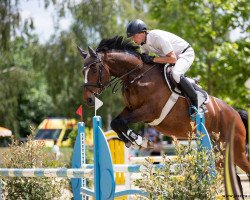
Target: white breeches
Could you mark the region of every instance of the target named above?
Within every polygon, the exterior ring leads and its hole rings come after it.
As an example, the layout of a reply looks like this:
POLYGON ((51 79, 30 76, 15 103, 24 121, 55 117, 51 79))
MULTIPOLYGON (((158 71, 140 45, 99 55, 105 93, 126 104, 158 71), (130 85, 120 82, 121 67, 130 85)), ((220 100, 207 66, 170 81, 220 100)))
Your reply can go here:
POLYGON ((178 83, 180 82, 180 77, 186 73, 192 64, 194 60, 195 56, 195 55, 194 51, 192 47, 190 47, 183 53, 178 56, 177 57, 177 61, 174 66, 172 72, 174 80, 178 83))

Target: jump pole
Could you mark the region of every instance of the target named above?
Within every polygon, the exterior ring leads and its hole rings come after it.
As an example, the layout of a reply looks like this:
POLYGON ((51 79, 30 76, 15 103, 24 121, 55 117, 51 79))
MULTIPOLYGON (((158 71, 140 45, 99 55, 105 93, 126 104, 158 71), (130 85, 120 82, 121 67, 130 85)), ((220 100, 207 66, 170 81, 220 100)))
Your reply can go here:
POLYGON ((94 169, 94 190, 89 190, 91 189, 86 188, 86 180, 82 178, 74 179, 71 180, 72 187, 74 198, 74 200, 81 200, 85 199, 85 195, 93 196, 97 200, 104 200, 102 199, 109 200, 114 199, 115 189, 114 171, 110 151, 108 145, 101 128, 102 124, 101 117, 99 116, 93 116, 93 124, 94 156, 94 165, 87 165, 85 158, 85 126, 84 122, 78 122, 78 133, 75 144, 73 153, 72 162, 72 168, 81 168, 85 170, 89 170, 94 169))
POLYGON ((111 155, 110 152, 106 138, 105 138, 101 128, 102 126, 101 116, 94 116, 93 119, 93 124, 94 146, 95 144, 94 153, 94 185, 95 199, 98 200, 112 200, 114 199, 115 189, 115 185, 114 172, 111 155))
MULTIPOLYGON (((196 136, 200 143, 197 143, 199 152, 200 151, 206 149, 208 152, 208 156, 211 157, 212 152, 213 148, 209 135, 205 126, 205 118, 204 113, 197 112, 196 117, 196 126, 197 124, 196 132, 196 136)), ((215 160, 213 160, 212 164, 211 164, 209 172, 211 176, 215 176, 216 175, 215 160)))
MULTIPOLYGON (((86 160, 85 137, 85 123, 83 122, 78 122, 78 132, 75 143, 72 158, 72 168, 78 168, 76 169, 83 168, 83 165, 86 164, 86 160)), ((86 187, 86 179, 84 178, 73 178, 75 179, 71 179, 72 193, 73 191, 74 200, 86 200, 85 195, 82 195, 81 192, 81 188, 86 187)))

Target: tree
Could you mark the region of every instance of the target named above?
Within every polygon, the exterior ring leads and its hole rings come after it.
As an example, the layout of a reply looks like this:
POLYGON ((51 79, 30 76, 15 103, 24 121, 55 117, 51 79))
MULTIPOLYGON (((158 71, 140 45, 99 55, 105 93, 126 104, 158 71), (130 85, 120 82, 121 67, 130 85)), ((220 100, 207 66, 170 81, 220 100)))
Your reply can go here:
POLYGON ((74 41, 76 36, 70 32, 61 32, 60 36, 54 39, 44 46, 43 54, 44 58, 44 61, 41 68, 44 72, 44 75, 47 83, 48 93, 51 97, 54 105, 56 105, 56 110, 54 110, 54 116, 75 117, 75 111, 81 102, 82 98, 82 87, 81 87, 83 79, 82 77, 81 70, 82 65, 81 58, 78 54, 76 47, 76 43, 74 41))
POLYGON ((46 108, 46 105, 41 106, 39 102, 49 102, 48 97, 45 91, 46 85, 44 85, 45 81, 42 81, 43 76, 39 73, 36 70, 42 62, 42 55, 41 46, 39 45, 37 36, 30 33, 34 28, 32 19, 26 19, 22 24, 21 21, 19 7, 19 0, 4 0, 0 2, 0 84, 0 124, 9 128, 16 134, 20 133, 22 137, 29 133, 29 126, 31 122, 37 122, 42 121, 40 117, 45 115, 52 109, 46 109, 54 106, 48 105, 46 108), (37 93, 43 94, 39 96, 37 93))
POLYGON ((15 131, 18 131, 19 127, 18 122, 16 117, 18 108, 18 95, 22 92, 24 87, 28 84, 29 80, 27 78, 29 73, 25 66, 29 59, 25 60, 19 60, 20 56, 15 52, 21 47, 20 43, 22 42, 25 46, 25 41, 20 37, 13 40, 12 38, 16 36, 16 32, 18 28, 26 31, 28 27, 32 28, 32 22, 27 22, 20 28, 20 16, 18 6, 19 0, 4 0, 0 2, 0 83, 0 123, 5 125, 15 131))

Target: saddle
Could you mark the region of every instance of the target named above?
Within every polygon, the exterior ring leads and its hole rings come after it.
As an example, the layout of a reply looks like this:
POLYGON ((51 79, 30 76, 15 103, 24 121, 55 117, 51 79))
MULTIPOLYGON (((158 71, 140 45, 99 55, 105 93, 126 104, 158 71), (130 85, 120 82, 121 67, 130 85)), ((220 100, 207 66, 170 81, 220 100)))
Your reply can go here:
MULTIPOLYGON (((171 64, 164 67, 164 75, 168 86, 171 91, 181 96, 182 97, 187 99, 189 106, 191 101, 187 96, 186 96, 184 92, 182 92, 180 87, 178 83, 174 80, 172 74, 172 70, 174 66, 174 65, 171 65, 171 64)), ((198 78, 194 78, 192 79, 188 77, 187 78, 194 88, 196 90, 198 99, 198 107, 202 109, 203 112, 207 110, 205 105, 209 102, 209 96, 206 91, 203 90, 198 84, 199 80, 198 78)))

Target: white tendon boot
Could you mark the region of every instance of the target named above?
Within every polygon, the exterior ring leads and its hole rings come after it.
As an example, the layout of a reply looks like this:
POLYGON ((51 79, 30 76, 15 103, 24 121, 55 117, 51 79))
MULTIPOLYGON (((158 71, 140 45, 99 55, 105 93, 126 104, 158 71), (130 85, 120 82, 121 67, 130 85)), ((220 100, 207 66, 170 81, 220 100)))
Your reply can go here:
POLYGON ((131 146, 135 149, 142 149, 147 148, 145 149, 152 148, 153 148, 153 143, 146 138, 141 137, 143 136, 138 135, 135 133, 130 129, 127 131, 127 135, 130 139, 130 141, 132 144, 131 146))

